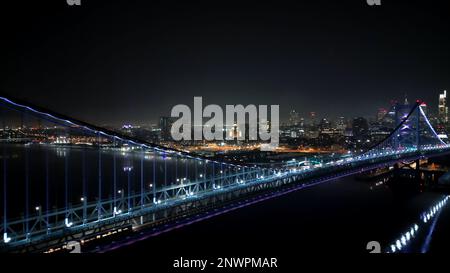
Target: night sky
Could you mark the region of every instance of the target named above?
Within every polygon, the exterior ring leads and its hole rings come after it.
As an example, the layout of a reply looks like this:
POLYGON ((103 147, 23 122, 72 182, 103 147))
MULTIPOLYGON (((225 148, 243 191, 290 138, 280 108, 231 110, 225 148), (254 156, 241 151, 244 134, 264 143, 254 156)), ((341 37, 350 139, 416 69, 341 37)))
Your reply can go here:
POLYGON ((2 92, 96 124, 121 124, 125 122, 153 123, 162 115, 170 115, 171 107, 177 104, 193 104, 193 96, 204 96, 204 104, 279 104, 282 118, 286 118, 290 109, 297 109, 305 118, 308 112, 315 111, 320 116, 335 117, 374 116, 378 107, 388 107, 391 99, 401 99, 406 92, 411 100, 422 98, 435 111, 439 91, 450 88, 450 10, 443 1, 414 1, 382 0, 382 7, 367 6, 366 0, 326 1, 319 0, 297 1, 178 1, 82 0, 82 6, 68 6, 65 0, 43 1, 13 1, 1 4, 0 87, 2 92))

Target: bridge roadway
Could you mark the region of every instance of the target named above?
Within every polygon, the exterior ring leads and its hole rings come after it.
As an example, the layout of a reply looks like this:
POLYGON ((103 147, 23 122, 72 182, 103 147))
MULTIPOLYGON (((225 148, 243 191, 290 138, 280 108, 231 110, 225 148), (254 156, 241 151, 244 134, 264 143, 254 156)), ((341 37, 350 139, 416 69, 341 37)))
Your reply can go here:
MULTIPOLYGON (((47 217, 63 219, 58 226, 53 226, 50 233, 45 228, 20 240, 13 238, 8 244, 2 243, 1 251, 22 251, 26 252, 41 251, 60 245, 71 240, 81 240, 93 234, 102 233, 132 224, 133 229, 138 229, 149 225, 154 226, 158 223, 167 223, 182 216, 192 215, 191 211, 197 213, 206 209, 221 207, 228 202, 251 195, 253 196, 247 204, 239 203, 239 207, 270 198, 346 176, 382 167, 389 166, 402 161, 411 161, 426 157, 439 156, 450 152, 449 146, 440 145, 424 147, 419 151, 411 148, 398 151, 373 152, 353 157, 306 166, 297 166, 290 163, 288 168, 261 172, 251 168, 245 176, 253 178, 243 180, 242 172, 229 175, 230 181, 236 181, 221 187, 199 188, 195 185, 211 183, 213 181, 200 181, 179 185, 174 185, 158 190, 159 196, 164 196, 167 191, 179 191, 183 193, 171 198, 161 199, 154 199, 151 203, 144 206, 138 205, 131 207, 126 211, 117 210, 114 204, 122 204, 124 201, 122 196, 117 200, 105 200, 88 203, 84 202, 79 206, 71 208, 71 214, 76 215, 84 215, 76 220, 72 218, 68 222, 66 210, 51 212, 46 215, 41 214, 28 219, 29 222, 38 225, 47 217), (102 218, 91 213, 86 217, 88 211, 95 211, 99 207, 111 209, 103 211, 102 218)), ((24 219, 19 219, 8 223, 12 225, 24 225, 24 219)), ((135 200, 142 198, 142 193, 129 197, 135 200)), ((146 199, 153 195, 153 191, 145 192, 146 199)), ((195 216, 189 221, 194 221, 195 216)), ((199 219, 204 214, 200 214, 199 219)))

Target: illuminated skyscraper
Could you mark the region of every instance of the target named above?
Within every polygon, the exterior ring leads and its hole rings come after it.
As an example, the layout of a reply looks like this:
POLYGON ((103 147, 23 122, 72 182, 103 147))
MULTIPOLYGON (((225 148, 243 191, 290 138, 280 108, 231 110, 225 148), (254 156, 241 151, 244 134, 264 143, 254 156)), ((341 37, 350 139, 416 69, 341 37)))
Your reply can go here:
POLYGON ((315 126, 316 124, 316 112, 310 112, 309 119, 310 117, 310 125, 315 126))
POLYGON ((439 99, 438 112, 440 121, 446 124, 448 123, 448 116, 447 97, 447 93, 445 89, 443 93, 439 95, 439 99))
POLYGON ((161 140, 164 141, 172 141, 173 139, 171 133, 171 128, 173 123, 176 119, 172 117, 160 117, 159 126, 161 130, 161 140))
POLYGON ((347 126, 346 121, 344 117, 339 117, 338 121, 337 122, 336 129, 342 134, 344 133, 345 129, 347 126))
POLYGON ((377 121, 382 121, 384 117, 385 117, 388 112, 385 108, 379 108, 377 114, 377 121))
POLYGON ((290 112, 289 125, 297 126, 299 124, 300 120, 300 118, 299 113, 295 110, 291 110, 290 112))
POLYGON ((362 137, 367 135, 369 130, 368 129, 368 123, 366 119, 362 117, 358 117, 353 120, 352 128, 353 132, 353 136, 359 138, 357 137, 362 137))

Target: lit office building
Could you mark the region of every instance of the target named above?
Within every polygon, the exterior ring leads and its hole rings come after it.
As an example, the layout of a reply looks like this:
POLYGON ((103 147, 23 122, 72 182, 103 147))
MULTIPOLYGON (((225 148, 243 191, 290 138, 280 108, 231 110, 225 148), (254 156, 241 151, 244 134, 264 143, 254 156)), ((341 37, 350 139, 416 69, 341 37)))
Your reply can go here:
POLYGON ((382 121, 384 117, 388 114, 388 111, 384 108, 379 108, 377 114, 377 121, 382 121))
POLYGON ((445 89, 442 94, 439 95, 439 96, 438 115, 441 122, 442 122, 446 124, 448 123, 448 115, 447 98, 447 94, 445 89))
POLYGON ((160 117, 159 125, 161 130, 161 140, 164 141, 172 141, 173 139, 171 133, 171 129, 172 125, 176 119, 172 117, 160 117))
POLYGON ((300 122, 300 118, 299 113, 295 110, 291 110, 290 113, 289 121, 289 125, 293 126, 297 126, 300 122))

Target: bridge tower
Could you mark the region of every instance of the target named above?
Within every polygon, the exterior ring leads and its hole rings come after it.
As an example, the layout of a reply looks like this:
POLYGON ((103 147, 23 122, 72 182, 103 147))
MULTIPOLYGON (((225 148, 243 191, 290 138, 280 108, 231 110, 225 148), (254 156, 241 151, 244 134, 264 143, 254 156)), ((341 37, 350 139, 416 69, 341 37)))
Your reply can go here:
POLYGON ((421 113, 419 107, 419 100, 415 103, 410 103, 405 99, 405 103, 396 103, 394 107, 395 113, 395 126, 399 128, 394 135, 392 141, 392 145, 394 149, 409 148, 413 148, 420 149, 420 121, 421 113))

